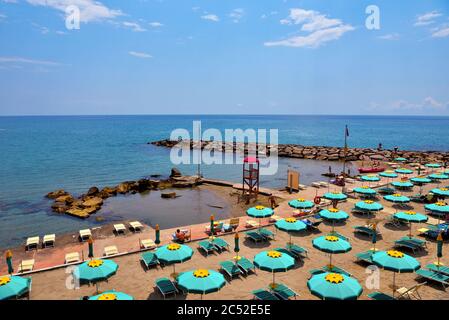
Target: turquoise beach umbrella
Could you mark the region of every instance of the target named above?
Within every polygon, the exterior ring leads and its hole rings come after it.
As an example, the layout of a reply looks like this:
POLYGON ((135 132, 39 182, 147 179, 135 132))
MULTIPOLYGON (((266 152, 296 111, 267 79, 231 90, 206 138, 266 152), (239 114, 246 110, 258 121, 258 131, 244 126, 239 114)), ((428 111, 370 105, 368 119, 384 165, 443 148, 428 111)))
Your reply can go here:
POLYGON ((380 178, 376 175, 365 175, 361 177, 362 182, 363 181, 367 181, 372 182, 380 181, 380 178))
POLYGON ((219 291, 226 283, 224 276, 220 273, 216 271, 204 269, 198 269, 181 273, 177 278, 177 283, 180 288, 185 292, 199 294, 203 295, 206 294, 219 291))
POLYGON ((170 264, 181 263, 191 259, 193 252, 192 248, 186 245, 174 243, 165 245, 158 248, 155 252, 155 254, 159 261, 166 264, 170 264))
POLYGON ((407 181, 395 181, 391 183, 391 185, 397 188, 412 188, 414 186, 411 182, 407 181))
POLYGON ((7 275, 9 276, 0 276, 0 300, 5 300, 14 298, 19 297, 28 292, 31 285, 31 278, 25 278, 17 276, 13 276, 7 275))
POLYGON ((319 214, 323 219, 331 221, 344 221, 348 219, 349 217, 349 215, 345 212, 338 209, 332 208, 328 209, 326 209, 319 212, 319 214))
POLYGON ((440 164, 434 163, 429 163, 424 165, 427 167, 430 168, 440 168, 441 166, 440 164))
POLYGON ((118 269, 118 265, 112 260, 92 259, 94 260, 87 261, 78 266, 74 271, 74 278, 79 280, 80 282, 84 282, 95 283, 97 286, 97 293, 98 291, 98 282, 107 280, 111 276, 115 275, 118 269))
POLYGON ((449 188, 435 188, 437 189, 432 189, 430 192, 436 195, 443 197, 449 197, 449 188))
POLYGON ((290 207, 292 207, 296 209, 309 209, 313 207, 314 207, 314 203, 311 201, 306 200, 302 198, 298 198, 298 199, 293 200, 288 203, 290 207))
POLYGON ((336 254, 349 252, 352 248, 351 244, 347 241, 332 233, 313 239, 312 243, 314 248, 329 254, 330 258, 329 263, 329 268, 332 269, 332 254, 336 254))
POLYGON ((420 268, 420 263, 414 258, 399 251, 393 250, 387 251, 381 251, 377 252, 372 255, 372 260, 374 264, 382 268, 393 272, 393 297, 396 291, 395 282, 395 277, 396 273, 410 273, 415 271, 420 268))
POLYGON ((375 202, 371 200, 364 200, 366 201, 361 201, 355 204, 355 208, 364 211, 379 211, 383 210, 383 206, 379 203, 375 202))
POLYGON ((261 252, 255 256, 254 261, 255 266, 260 269, 265 271, 272 272, 273 278, 272 286, 275 284, 275 272, 285 272, 294 267, 295 261, 293 257, 287 254, 277 251, 271 250, 273 251, 265 251, 261 252))
POLYGON ((399 162, 403 162, 407 161, 407 159, 403 157, 398 157, 394 159, 395 161, 399 162))
POLYGON ((449 213, 449 205, 447 205, 443 202, 435 202, 437 203, 429 204, 425 205, 425 209, 426 209, 433 212, 440 213, 445 213, 445 214, 449 213))
POLYGON ((353 191, 359 194, 368 195, 375 195, 377 193, 374 189, 364 186, 360 187, 358 187, 353 189, 353 191))
POLYGON ((131 296, 122 292, 111 290, 112 291, 107 291, 97 295, 89 297, 88 301, 89 300, 97 300, 101 301, 114 300, 133 300, 135 299, 131 296))
POLYGON ((347 196, 344 194, 340 192, 328 192, 323 195, 323 198, 330 200, 334 200, 341 201, 347 199, 347 196))
POLYGON ((449 175, 449 170, 446 170, 442 173, 448 175, 449 175))
POLYGON ((386 200, 390 202, 397 203, 406 203, 410 202, 410 198, 409 198, 398 193, 394 193, 396 194, 387 195, 383 197, 386 200))
POLYGON ((395 178, 399 176, 393 171, 384 171, 386 172, 381 172, 379 175, 383 177, 390 178, 395 178))
POLYGON ((431 183, 432 181, 431 179, 424 177, 413 177, 415 178, 411 178, 410 181, 414 183, 421 184, 431 183))
POLYGON ((260 206, 256 206, 250 208, 246 211, 247 215, 256 218, 264 218, 271 217, 274 213, 273 209, 272 209, 268 207, 260 206))
POLYGON ((355 300, 361 295, 363 291, 362 287, 356 279, 342 274, 325 272, 326 273, 321 273, 314 276, 306 283, 311 293, 321 299, 326 300, 355 300))
POLYGON ((401 174, 412 174, 413 172, 414 171, 406 168, 398 168, 400 169, 396 169, 395 172, 401 174))
POLYGON ((402 211, 404 212, 399 212, 395 214, 394 215, 395 218, 402 221, 409 223, 410 227, 409 237, 411 238, 412 237, 411 232, 411 224, 414 223, 420 223, 425 222, 429 219, 426 215, 419 213, 414 212, 416 211, 402 211))
POLYGON ((449 175, 443 174, 432 174, 428 176, 430 179, 435 180, 444 180, 449 179, 449 175))
POLYGON ((289 232, 298 232, 307 229, 307 225, 303 222, 292 217, 288 218, 279 220, 275 223, 275 227, 280 230, 285 231, 289 234, 290 238, 289 243, 287 244, 291 245, 292 244, 291 237, 291 233, 289 232))

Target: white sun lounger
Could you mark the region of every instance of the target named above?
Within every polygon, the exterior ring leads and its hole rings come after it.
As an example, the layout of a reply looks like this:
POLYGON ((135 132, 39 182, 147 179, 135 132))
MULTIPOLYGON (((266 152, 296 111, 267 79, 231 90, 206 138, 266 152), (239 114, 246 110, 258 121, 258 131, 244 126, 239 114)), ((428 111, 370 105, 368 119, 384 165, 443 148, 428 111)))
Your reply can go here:
POLYGON ((104 256, 108 256, 115 255, 119 253, 117 247, 115 246, 109 246, 104 248, 104 256))
POLYGON ((55 244, 56 235, 54 234, 48 234, 50 235, 45 235, 43 238, 43 246, 46 247, 51 246, 52 248, 55 244))
POLYGON ((324 181, 319 181, 321 182, 318 182, 321 187, 328 187, 329 183, 324 181))
POLYGON ((85 241, 89 239, 91 236, 92 238, 91 230, 89 229, 84 229, 79 231, 79 234, 81 241, 85 241))
POLYGON ((156 246, 155 242, 151 239, 142 239, 144 240, 140 240, 140 244, 141 248, 146 249, 151 249, 156 247, 156 246))
POLYGON ((306 190, 307 188, 307 186, 302 184, 299 184, 298 187, 299 190, 306 190))
POLYGON ((270 217, 269 220, 271 222, 277 222, 277 221, 282 219, 283 218, 277 215, 274 215, 270 217))
POLYGON ((67 253, 65 256, 65 262, 66 264, 69 263, 79 262, 80 260, 80 256, 78 252, 70 252, 72 253, 67 253))
POLYGON ((247 220, 246 223, 246 227, 249 228, 254 228, 259 227, 259 223, 253 220, 247 220))
POLYGON ((134 232, 137 232, 142 230, 143 226, 139 221, 133 221, 129 223, 131 228, 134 232))
POLYGON ((29 259, 31 260, 22 260, 21 264, 19 266, 18 271, 19 273, 22 272, 32 271, 34 267, 35 260, 33 259, 29 259))
POLYGON ((312 181, 311 186, 316 188, 320 188, 321 186, 319 182, 313 182, 312 181))
POLYGON ((37 237, 31 237, 27 238, 26 243, 26 250, 29 250, 33 248, 33 247, 37 249, 39 244, 40 240, 39 236, 35 236, 37 237))
POLYGON ((126 228, 124 225, 125 224, 114 224, 114 228, 116 233, 117 233, 117 235, 121 233, 125 234, 126 228))

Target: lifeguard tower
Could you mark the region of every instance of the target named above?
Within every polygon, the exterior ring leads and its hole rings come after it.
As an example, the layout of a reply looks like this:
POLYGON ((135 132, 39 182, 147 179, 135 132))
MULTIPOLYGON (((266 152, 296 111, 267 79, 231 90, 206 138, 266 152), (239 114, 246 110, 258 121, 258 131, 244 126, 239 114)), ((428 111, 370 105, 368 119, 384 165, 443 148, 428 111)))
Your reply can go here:
POLYGON ((251 198, 257 199, 259 191, 259 160, 255 157, 246 157, 243 162, 242 187, 242 197, 246 202, 248 204, 251 198))

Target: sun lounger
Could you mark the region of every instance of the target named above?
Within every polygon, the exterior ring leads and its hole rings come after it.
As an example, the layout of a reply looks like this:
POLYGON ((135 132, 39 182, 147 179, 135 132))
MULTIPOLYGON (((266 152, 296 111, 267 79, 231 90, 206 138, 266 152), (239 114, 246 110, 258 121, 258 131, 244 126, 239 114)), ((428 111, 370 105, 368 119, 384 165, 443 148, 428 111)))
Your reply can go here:
POLYGON ((237 229, 240 223, 240 218, 231 218, 229 222, 229 226, 234 230, 237 229))
POLYGON ((238 265, 231 261, 224 261, 219 263, 221 267, 221 271, 222 270, 229 276, 229 280, 232 280, 233 277, 238 276, 242 273, 242 272, 238 266, 238 265))
POLYGON ((386 225, 387 224, 388 224, 397 228, 400 228, 406 226, 406 223, 402 221, 395 218, 394 215, 391 215, 387 217, 386 225))
POLYGON ((26 250, 37 249, 39 245, 40 239, 37 235, 36 237, 31 237, 27 238, 26 243, 26 250))
POLYGON ((411 250, 415 253, 416 250, 420 250, 424 248, 423 247, 411 241, 405 240, 397 240, 393 243, 395 247, 399 247, 406 248, 411 250))
POLYGON ((287 250, 300 257, 306 257, 308 256, 308 252, 307 249, 304 248, 294 244, 290 244, 292 245, 287 245, 286 248, 287 250))
POLYGON ((144 240, 140 240, 140 247, 143 249, 152 249, 156 247, 156 246, 155 242, 151 239, 142 239, 144 240))
POLYGON ((110 256, 115 255, 119 253, 117 247, 115 246, 108 246, 104 248, 104 256, 110 256))
POLYGON ((415 272, 418 276, 419 276, 427 280, 428 280, 440 283, 443 287, 444 289, 444 287, 449 285, 449 276, 438 272, 431 271, 431 270, 420 269, 415 272))
POLYGON ((290 256, 295 259, 298 258, 299 258, 299 256, 293 253, 285 248, 275 248, 274 250, 286 255, 290 256))
POLYGON ((409 236, 405 236, 398 240, 400 240, 409 241, 421 247, 427 247, 427 242, 424 240, 416 238, 410 238, 409 236))
POLYGON ((126 228, 124 224, 114 224, 114 226, 113 226, 116 233, 118 236, 121 233, 125 234, 126 228))
POLYGON ((240 258, 237 262, 237 264, 245 274, 249 274, 251 271, 255 273, 256 273, 256 268, 254 264, 248 259, 244 257, 240 257, 240 258))
POLYGON ((50 235, 45 235, 43 238, 43 247, 54 247, 56 236, 55 234, 48 234, 50 235))
POLYGON ((366 226, 354 226, 354 232, 359 233, 361 233, 370 237, 371 237, 376 233, 377 235, 381 234, 376 230, 375 232, 373 228, 366 226))
POLYGON ((89 229, 83 229, 79 231, 79 236, 81 241, 85 241, 89 239, 91 236, 92 238, 91 230, 89 229))
POLYGON ((277 222, 277 221, 282 219, 283 218, 277 215, 274 215, 270 217, 269 220, 272 224, 273 223, 277 222))
POLYGON ((254 294, 254 299, 259 300, 265 301, 269 301, 280 300, 275 295, 268 291, 263 289, 258 289, 260 290, 256 290, 252 291, 253 296, 254 294))
POLYGON ((262 241, 266 241, 267 239, 258 232, 256 231, 245 232, 245 237, 257 243, 257 242, 262 241))
POLYGON ((440 265, 439 267, 435 264, 431 263, 433 264, 430 264, 426 265, 426 268, 430 270, 435 272, 444 274, 445 275, 449 276, 449 268, 448 266, 444 266, 440 265))
POLYGON ((166 278, 157 278, 155 282, 156 286, 161 294, 162 294, 164 299, 165 299, 167 295, 174 294, 176 297, 176 295, 178 292, 178 290, 175 285, 170 279, 166 278))
POLYGON ((299 190, 306 190, 307 188, 307 186, 305 185, 299 184, 298 187, 299 190))
POLYGON ((143 227, 143 225, 138 221, 133 221, 129 223, 131 230, 134 230, 132 231, 137 232, 142 231, 143 227))
POLYGON ((159 261, 154 253, 150 252, 146 252, 141 255, 141 260, 144 264, 147 270, 150 268, 150 267, 159 265, 159 261))
POLYGON ((34 267, 35 261, 34 259, 30 259, 28 260, 22 260, 22 261, 19 266, 18 271, 19 273, 23 272, 32 271, 34 267))
POLYGON ((367 251, 366 251, 356 254, 356 257, 358 261, 363 261, 371 264, 373 263, 372 256, 374 252, 373 250, 369 250, 367 251))
POLYGON ((321 188, 321 186, 319 182, 313 182, 312 181, 311 186, 317 188, 321 188))
POLYGON ((246 220, 246 222, 245 227, 248 228, 255 228, 259 227, 259 223, 253 220, 246 220))
POLYGON ((396 292, 400 295, 396 298, 405 298, 403 297, 410 299, 414 298, 418 300, 420 300, 422 299, 419 293, 419 291, 420 287, 421 287, 427 283, 425 282, 412 286, 411 288, 402 287, 396 290, 396 292))
POLYGON ((367 295, 367 296, 373 300, 383 301, 386 300, 395 300, 395 298, 394 297, 384 293, 380 292, 374 292, 367 295))
MULTIPOLYGON (((222 222, 217 222, 215 223, 214 224, 214 234, 217 234, 218 232, 222 232, 224 227, 224 223, 222 222)), ((210 225, 206 225, 205 228, 205 233, 209 235, 210 235, 210 225)))
POLYGON ((70 252, 72 253, 67 253, 65 256, 65 262, 66 264, 71 263, 79 262, 80 260, 80 256, 78 252, 70 252))
POLYGON ((322 270, 326 272, 330 272, 342 274, 350 277, 353 275, 344 269, 336 266, 332 266, 332 268, 331 268, 327 265, 323 267, 322 266, 322 270))
POLYGON ((220 238, 215 238, 210 242, 221 252, 225 250, 229 251, 229 245, 224 239, 220 238))
POLYGON ((395 189, 387 187, 383 187, 378 189, 378 193, 385 195, 390 195, 395 193, 396 192, 395 189))
POLYGON ((198 244, 200 249, 204 251, 207 254, 205 255, 209 255, 209 253, 214 252, 218 249, 217 248, 214 244, 209 241, 200 241, 198 244))
POLYGON ((301 221, 306 224, 308 230, 318 230, 318 226, 323 222, 321 221, 313 221, 310 219, 302 219, 301 221))
POLYGON ((274 233, 269 230, 264 228, 260 228, 258 231, 260 234, 268 240, 274 240, 275 236, 274 233))
POLYGON ((298 294, 287 286, 283 284, 279 284, 279 283, 274 286, 269 286, 269 290, 273 293, 280 298, 284 300, 288 300, 291 298, 295 298, 299 295, 298 294))

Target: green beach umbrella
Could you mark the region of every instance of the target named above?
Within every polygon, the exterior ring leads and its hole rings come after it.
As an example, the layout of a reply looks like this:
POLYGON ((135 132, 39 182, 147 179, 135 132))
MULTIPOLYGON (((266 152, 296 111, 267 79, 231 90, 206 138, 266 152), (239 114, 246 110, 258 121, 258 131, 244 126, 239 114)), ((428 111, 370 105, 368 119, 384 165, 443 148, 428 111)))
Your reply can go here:
POLYGON ((112 260, 92 259, 94 260, 87 261, 78 266, 74 271, 74 278, 78 279, 80 282, 84 282, 95 283, 97 286, 97 293, 98 291, 98 282, 107 280, 111 276, 115 275, 118 269, 118 265, 112 260))
POLYGON ((238 231, 236 234, 235 232, 234 243, 234 252, 238 255, 236 255, 235 259, 236 261, 240 259, 239 255, 238 254, 240 252, 239 241, 239 236, 238 231))
POLYGON ((443 257, 443 240, 442 233, 439 233, 436 240, 437 240, 437 260, 436 264, 438 268, 441 266, 440 259, 441 258, 443 257))
POLYGON ((359 194, 368 195, 374 195, 378 193, 373 189, 369 187, 365 186, 361 186, 363 187, 358 187, 353 189, 353 191, 359 194))
POLYGON ((347 220, 350 216, 345 212, 335 208, 331 208, 329 209, 323 210, 319 212, 319 215, 324 219, 332 222, 332 231, 334 231, 334 223, 347 220))
POLYGON ((398 193, 394 193, 396 194, 387 195, 383 197, 386 200, 390 202, 397 203, 406 203, 410 202, 410 198, 409 198, 398 193))
POLYGON ((275 223, 275 227, 280 230, 284 231, 288 233, 290 237, 290 239, 288 244, 290 245, 292 244, 291 237, 291 233, 289 232, 298 232, 307 229, 307 225, 303 222, 293 217, 288 218, 279 220, 275 223))
POLYGON ((114 300, 133 300, 135 299, 131 296, 122 292, 118 292, 113 290, 109 291, 107 291, 97 295, 89 297, 88 301, 89 300, 97 300, 101 301, 114 300))
POLYGON ((414 171, 406 168, 398 168, 400 169, 396 169, 395 172, 397 173, 406 175, 414 173, 412 172, 414 171))
POLYGON ((420 263, 414 258, 399 251, 395 250, 390 250, 388 251, 383 251, 377 252, 372 255, 372 260, 374 264, 382 268, 393 272, 393 298, 396 290, 395 283, 395 279, 396 273, 410 273, 415 271, 420 268, 420 263))
POLYGON ((273 280, 272 285, 275 285, 275 272, 285 272, 294 267, 295 262, 293 257, 287 254, 272 250, 273 251, 265 251, 261 252, 255 256, 254 261, 255 266, 260 269, 266 271, 271 272, 273 276, 273 280))
POLYGON ((420 223, 425 222, 429 219, 428 218, 427 216, 423 214, 417 213, 414 211, 402 211, 404 212, 399 212, 395 214, 394 215, 395 218, 402 221, 409 223, 410 227, 409 237, 412 238, 411 231, 411 224, 414 223, 420 223))
POLYGON ((449 170, 446 170, 442 173, 448 175, 449 175, 449 170))
POLYGON ((155 244, 158 245, 161 243, 160 238, 160 228, 159 224, 156 224, 155 229, 155 244))
POLYGON ((398 157, 394 159, 395 161, 399 162, 403 162, 407 161, 407 159, 403 157, 398 157))
POLYGON ((298 199, 293 200, 288 203, 290 207, 292 207, 296 209, 309 209, 313 207, 314 207, 315 204, 311 201, 306 200, 302 198, 298 198, 298 199))
POLYGON ((435 188, 437 189, 432 189, 430 192, 436 195, 443 197, 449 197, 449 188, 435 188))
POLYGON ((380 178, 376 175, 371 174, 369 175, 365 175, 361 177, 362 182, 363 181, 367 181, 372 182, 380 181, 380 178))
POLYGON ((440 164, 436 163, 429 163, 424 165, 427 167, 430 168, 440 168, 441 166, 440 164))
POLYGON ((8 273, 11 274, 15 271, 14 270, 12 263, 12 254, 11 250, 7 250, 5 254, 7 267, 8 267, 8 273))
POLYGON ((216 292, 223 288, 226 283, 224 276, 220 273, 216 271, 204 269, 198 269, 181 273, 177 278, 177 285, 185 292, 204 295, 205 294, 216 292))
POLYGON ((362 287, 356 279, 342 274, 325 272, 315 275, 307 282, 307 286, 312 294, 323 300, 355 300, 361 295, 363 291, 362 287))
POLYGON ((412 188, 414 186, 411 182, 407 181, 395 181, 390 184, 396 188, 412 188))
POLYGON ((432 174, 428 176, 430 179, 435 180, 444 180, 449 179, 449 175, 443 174, 438 174, 434 173, 436 174, 432 174))
POLYGON ((7 275, 9 276, 0 276, 0 300, 5 300, 15 298, 20 296, 28 292, 31 284, 31 278, 25 278, 17 276, 7 275))
POLYGON ((381 172, 379 175, 383 177, 390 178, 397 178, 398 176, 394 171, 388 170, 390 171, 381 172))
POLYGON ((373 245, 372 251, 375 252, 377 251, 376 247, 377 239, 377 233, 376 228, 377 228, 376 224, 373 224, 372 229, 374 232, 373 231, 371 241, 373 245))
POLYGON ((210 234, 213 235, 214 235, 215 232, 214 227, 214 215, 211 215, 210 218, 210 234))
POLYGON ((355 208, 359 210, 371 212, 372 211, 379 211, 383 210, 383 206, 379 203, 375 202, 371 200, 364 200, 366 201, 361 201, 356 203, 355 206, 355 208))
POLYGON ((155 252, 157 259, 161 262, 167 264, 173 264, 173 276, 176 277, 175 268, 176 263, 181 263, 191 259, 193 252, 192 248, 186 245, 176 243, 172 243, 164 246, 159 247, 155 252))
POLYGON ((332 254, 336 254, 349 252, 352 248, 351 244, 347 240, 342 239, 333 233, 313 239, 312 243, 314 248, 315 248, 330 255, 329 268, 332 269, 332 254))
POLYGON ((94 256, 93 241, 92 237, 89 237, 88 242, 88 256, 89 258, 93 258, 94 256))
POLYGON ((344 194, 340 192, 328 192, 323 195, 323 198, 330 200, 335 200, 340 201, 348 199, 346 198, 348 197, 344 194))

